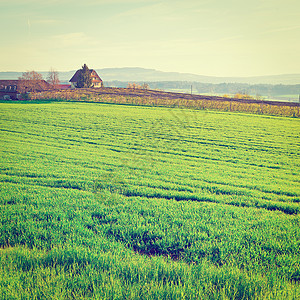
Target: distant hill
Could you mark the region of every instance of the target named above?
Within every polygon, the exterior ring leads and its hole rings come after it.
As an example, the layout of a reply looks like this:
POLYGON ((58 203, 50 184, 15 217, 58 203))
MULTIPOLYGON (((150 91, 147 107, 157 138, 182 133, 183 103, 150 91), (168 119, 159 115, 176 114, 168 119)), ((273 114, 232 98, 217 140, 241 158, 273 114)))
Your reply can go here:
MULTIPOLYGON (((0 72, 0 80, 4 80, 6 79, 13 80, 17 79, 22 76, 23 72, 0 72)), ((74 71, 63 72, 59 72, 59 79, 62 81, 69 81, 74 74, 75 73, 75 69, 74 71)), ((49 73, 45 71, 39 72, 41 71, 37 71, 42 74, 44 79, 47 79, 48 74, 49 73)))
MULTIPOLYGON (((259 84, 278 84, 291 85, 300 84, 300 74, 288 74, 267 76, 245 77, 219 77, 199 75, 187 73, 169 72, 158 71, 154 69, 136 68, 126 67, 128 68, 113 68, 95 69, 104 82, 107 81, 119 81, 132 82, 136 81, 143 82, 152 81, 150 82, 167 81, 183 81, 207 83, 212 83, 216 84, 223 83, 236 83, 259 84)), ((22 72, 0 72, 0 79, 16 79, 22 75, 22 72)), ((60 80, 65 82, 69 80, 75 72, 74 70, 66 72, 59 72, 60 80)), ((47 76, 48 72, 41 72, 45 79, 47 76)))
POLYGON ((105 81, 119 80, 120 81, 153 81, 189 81, 207 83, 213 83, 217 84, 222 83, 237 83, 260 84, 300 84, 300 74, 288 74, 267 76, 245 77, 219 77, 199 75, 187 73, 169 72, 158 71, 153 69, 135 68, 107 68, 103 69, 97 69, 98 74, 105 81))

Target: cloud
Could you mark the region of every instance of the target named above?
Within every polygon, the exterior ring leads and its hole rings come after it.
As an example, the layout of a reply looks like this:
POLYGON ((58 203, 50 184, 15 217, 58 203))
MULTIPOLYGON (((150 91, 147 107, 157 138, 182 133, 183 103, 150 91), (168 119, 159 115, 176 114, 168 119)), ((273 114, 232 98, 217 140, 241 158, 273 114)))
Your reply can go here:
POLYGON ((85 44, 89 44, 93 42, 93 39, 86 35, 85 33, 81 32, 72 32, 74 33, 69 33, 57 35, 50 37, 50 41, 52 45, 58 45, 61 47, 66 47, 77 46, 85 44))
POLYGON ((276 28, 259 33, 262 34, 266 34, 273 33, 282 32, 293 31, 298 30, 300 29, 300 25, 296 26, 282 27, 276 28))
POLYGON ((100 6, 98 5, 103 5, 110 4, 108 5, 123 4, 132 4, 136 3, 136 4, 145 2, 149 2, 150 3, 154 1, 148 0, 84 0, 86 1, 78 0, 49 0, 45 1, 35 0, 26 0, 26 4, 24 0, 1 0, 0 4, 21 5, 25 4, 27 5, 34 4, 40 6, 38 7, 42 7, 49 6, 55 4, 61 5, 65 4, 69 4, 73 6, 77 5, 75 6, 81 5, 79 6, 95 5, 100 6))
MULTIPOLYGON (((136 1, 137 5, 136 6, 130 5, 121 12, 116 13, 114 16, 115 19, 122 17, 126 18, 129 17, 137 17, 141 18, 146 17, 152 20, 162 19, 177 20, 181 20, 186 19, 191 15, 197 15, 196 9, 201 5, 197 5, 197 1, 184 1, 184 2, 176 0, 165 0, 167 1, 159 0, 154 0, 150 1, 146 0, 144 1, 136 1)), ((135 0, 130 1, 113 0, 112 2, 116 1, 116 3, 119 1, 122 3, 134 4, 135 0)))
POLYGON ((118 4, 125 4, 144 3, 146 2, 151 3, 154 1, 148 0, 87 0, 83 3, 89 5, 100 5, 107 4, 111 5, 118 4))
POLYGON ((51 25, 59 23, 62 23, 62 20, 54 19, 32 19, 31 22, 31 24, 46 25, 51 25))

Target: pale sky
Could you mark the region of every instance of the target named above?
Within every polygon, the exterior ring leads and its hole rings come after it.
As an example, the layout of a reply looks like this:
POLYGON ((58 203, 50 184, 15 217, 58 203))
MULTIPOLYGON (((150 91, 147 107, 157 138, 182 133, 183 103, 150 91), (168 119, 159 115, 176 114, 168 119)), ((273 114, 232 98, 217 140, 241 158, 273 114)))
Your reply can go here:
POLYGON ((48 71, 51 67, 59 71, 66 71, 78 69, 85 63, 92 69, 123 67, 140 67, 168 71, 182 72, 215 76, 250 76, 300 73, 300 0, 123 0, 0 0, 0 32, 1 36, 0 53, 0 71, 25 71, 29 70, 48 71))

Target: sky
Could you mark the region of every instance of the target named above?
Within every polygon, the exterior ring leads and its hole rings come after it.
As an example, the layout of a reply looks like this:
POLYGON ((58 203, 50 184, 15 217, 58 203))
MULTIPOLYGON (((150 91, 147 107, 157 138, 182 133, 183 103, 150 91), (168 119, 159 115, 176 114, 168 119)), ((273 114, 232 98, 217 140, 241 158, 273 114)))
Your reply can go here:
POLYGON ((0 71, 48 71, 52 68, 59 71, 68 71, 78 69, 85 63, 92 69, 130 67, 150 68, 163 71, 191 73, 212 76, 255 76, 300 73, 300 0, 294 0, 123 0, 0 0, 0 71))

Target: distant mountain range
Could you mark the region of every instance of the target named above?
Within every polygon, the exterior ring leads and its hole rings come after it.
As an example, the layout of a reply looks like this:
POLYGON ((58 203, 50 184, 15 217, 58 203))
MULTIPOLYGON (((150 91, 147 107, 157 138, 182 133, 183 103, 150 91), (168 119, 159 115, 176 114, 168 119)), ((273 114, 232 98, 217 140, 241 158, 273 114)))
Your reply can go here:
MULTIPOLYGON (((222 83, 235 83, 258 84, 278 84, 291 85, 300 84, 300 74, 289 74, 265 76, 245 77, 219 77, 199 75, 187 73, 169 72, 158 71, 154 69, 134 68, 126 67, 128 68, 113 68, 95 69, 104 82, 109 81, 139 82, 148 82, 171 81, 182 81, 195 82, 219 84, 222 83)), ((16 79, 22 75, 22 72, 0 72, 0 79, 16 79)), ((59 72, 59 77, 62 82, 68 82, 75 72, 75 70, 65 72, 59 72)), ((40 72, 46 79, 48 72, 40 72)))

